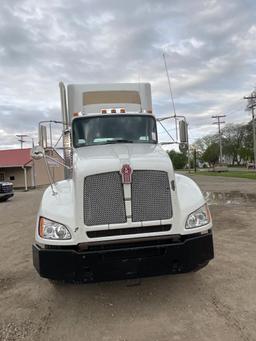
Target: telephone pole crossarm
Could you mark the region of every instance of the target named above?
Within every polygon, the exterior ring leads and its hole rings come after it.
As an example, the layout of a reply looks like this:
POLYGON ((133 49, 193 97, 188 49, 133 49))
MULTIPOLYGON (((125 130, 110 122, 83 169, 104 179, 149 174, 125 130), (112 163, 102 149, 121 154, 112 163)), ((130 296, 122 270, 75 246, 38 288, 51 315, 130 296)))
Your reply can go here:
POLYGON ((16 137, 18 137, 18 141, 19 141, 21 145, 21 149, 23 149, 23 145, 25 141, 24 138, 24 137, 28 137, 28 135, 24 134, 17 134, 16 137))

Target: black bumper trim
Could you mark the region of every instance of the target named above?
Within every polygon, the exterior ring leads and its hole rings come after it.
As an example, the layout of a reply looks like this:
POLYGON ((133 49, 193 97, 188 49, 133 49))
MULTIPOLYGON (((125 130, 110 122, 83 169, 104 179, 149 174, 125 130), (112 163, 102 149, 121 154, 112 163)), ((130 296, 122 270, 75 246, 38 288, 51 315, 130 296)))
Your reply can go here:
POLYGON ((134 228, 127 228, 102 230, 90 231, 87 232, 87 236, 90 238, 97 238, 111 236, 118 236, 122 235, 139 234, 148 233, 163 232, 168 231, 171 229, 172 225, 168 224, 168 225, 147 226, 145 226, 134 228))
POLYGON ((2 198, 4 200, 7 199, 8 199, 14 196, 14 193, 2 193, 4 192, 0 193, 0 202, 2 198))
POLYGON ((123 246, 119 248, 114 248, 102 250, 94 250, 78 251, 71 249, 44 249, 37 245, 33 244, 33 263, 40 276, 52 279, 63 280, 81 280, 87 282, 141 277, 186 272, 196 270, 207 264, 214 256, 212 234, 210 232, 206 234, 187 237, 184 241, 174 242, 169 239, 164 243, 147 246, 141 246, 139 242, 132 246, 123 246))

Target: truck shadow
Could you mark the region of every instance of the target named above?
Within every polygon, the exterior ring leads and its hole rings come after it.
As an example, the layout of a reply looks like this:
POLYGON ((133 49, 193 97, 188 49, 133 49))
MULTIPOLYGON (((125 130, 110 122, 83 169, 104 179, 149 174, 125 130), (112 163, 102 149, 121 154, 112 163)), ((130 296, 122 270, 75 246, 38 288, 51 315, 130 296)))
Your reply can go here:
POLYGON ((51 283, 49 289, 54 296, 55 302, 61 305, 65 300, 65 305, 70 304, 77 306, 79 310, 84 311, 84 305, 91 307, 93 310, 97 307, 101 307, 104 311, 119 311, 124 309, 134 311, 142 309, 154 309, 154 306, 164 305, 180 301, 189 301, 194 294, 199 291, 205 285, 204 280, 204 273, 208 270, 201 270, 200 272, 176 275, 161 276, 119 281, 84 284, 68 284, 64 283, 55 285, 51 283))

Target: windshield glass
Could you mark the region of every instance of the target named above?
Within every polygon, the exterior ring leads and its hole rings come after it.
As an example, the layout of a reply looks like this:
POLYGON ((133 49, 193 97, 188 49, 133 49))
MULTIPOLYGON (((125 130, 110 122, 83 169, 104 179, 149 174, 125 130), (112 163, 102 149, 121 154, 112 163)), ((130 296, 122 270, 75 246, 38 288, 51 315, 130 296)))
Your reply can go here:
POLYGON ((91 145, 118 143, 157 143, 156 124, 155 119, 151 116, 143 114, 145 115, 126 115, 96 116, 76 118, 73 122, 73 141, 74 147, 79 147, 91 145))

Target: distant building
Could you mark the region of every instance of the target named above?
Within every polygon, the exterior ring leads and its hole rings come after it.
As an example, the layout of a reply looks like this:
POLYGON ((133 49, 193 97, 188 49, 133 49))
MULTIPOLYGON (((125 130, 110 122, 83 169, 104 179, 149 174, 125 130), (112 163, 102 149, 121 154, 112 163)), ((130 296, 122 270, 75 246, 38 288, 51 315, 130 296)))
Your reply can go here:
MULTIPOLYGON (((9 181, 13 183, 15 188, 24 188, 26 189, 48 184, 49 184, 49 180, 45 163, 44 159, 38 160, 33 160, 30 155, 31 149, 27 148, 25 149, 20 149, 0 150, 0 181, 9 181)), ((64 167, 60 165, 55 162, 50 160, 49 165, 50 173, 55 182, 64 179, 64 167)), ((53 158, 63 163, 62 157, 54 150, 49 150, 47 153, 53 158)))

